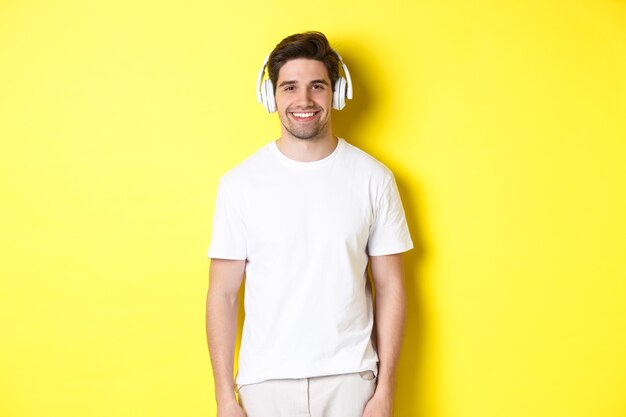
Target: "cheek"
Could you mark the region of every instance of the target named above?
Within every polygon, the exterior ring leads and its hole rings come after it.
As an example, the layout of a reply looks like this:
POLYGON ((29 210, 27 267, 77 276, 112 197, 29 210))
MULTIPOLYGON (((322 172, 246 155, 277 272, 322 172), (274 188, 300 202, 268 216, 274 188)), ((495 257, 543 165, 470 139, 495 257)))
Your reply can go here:
POLYGON ((276 106, 279 111, 286 108, 287 107, 284 101, 285 100, 280 100, 277 96, 276 99, 276 106))
POLYGON ((333 92, 330 89, 327 94, 325 94, 324 98, 324 102, 329 105, 333 104, 332 103, 333 92))
POLYGON ((275 96, 277 107, 282 108, 287 108, 290 103, 289 97, 284 94, 277 93, 275 96))

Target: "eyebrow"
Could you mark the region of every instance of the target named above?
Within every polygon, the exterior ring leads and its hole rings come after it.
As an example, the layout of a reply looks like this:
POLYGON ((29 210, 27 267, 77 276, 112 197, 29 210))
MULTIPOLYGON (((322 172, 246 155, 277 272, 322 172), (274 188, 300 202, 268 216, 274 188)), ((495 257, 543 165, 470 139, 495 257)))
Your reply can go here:
MULTIPOLYGON (((279 84, 279 88, 280 87, 287 85, 294 85, 298 83, 297 81, 293 80, 285 80, 279 84)), ((308 84, 320 84, 329 85, 329 84, 326 80, 322 79, 315 79, 317 80, 313 80, 308 84)))
POLYGON ((328 82, 326 80, 322 79, 317 79, 319 80, 314 80, 309 83, 312 84, 321 84, 328 85, 328 82))
POLYGON ((295 81, 284 81, 279 84, 279 87, 281 87, 285 85, 294 85, 298 83, 295 81))

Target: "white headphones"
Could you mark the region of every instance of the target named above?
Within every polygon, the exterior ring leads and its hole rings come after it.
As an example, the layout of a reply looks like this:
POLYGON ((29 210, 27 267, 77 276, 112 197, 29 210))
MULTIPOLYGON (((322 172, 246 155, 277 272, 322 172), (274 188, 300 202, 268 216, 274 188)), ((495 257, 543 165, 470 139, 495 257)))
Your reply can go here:
MULTIPOLYGON (((339 59, 346 77, 339 76, 335 82, 332 101, 332 105, 334 109, 340 110, 344 108, 348 99, 352 99, 353 93, 351 78, 347 67, 338 53, 334 49, 333 51, 339 59)), ((258 75, 256 93, 258 102, 263 105, 269 113, 276 112, 276 105, 274 91, 274 87, 270 79, 263 80, 263 78, 270 54, 265 59, 258 75)))

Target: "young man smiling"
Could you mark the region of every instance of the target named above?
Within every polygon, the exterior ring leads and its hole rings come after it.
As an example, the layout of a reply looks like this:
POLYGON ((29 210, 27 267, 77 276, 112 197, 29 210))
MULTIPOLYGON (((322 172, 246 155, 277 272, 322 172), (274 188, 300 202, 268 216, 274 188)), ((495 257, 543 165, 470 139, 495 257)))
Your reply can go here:
POLYGON ((292 144, 306 144, 318 142, 322 142, 327 145, 336 146, 336 141, 332 133, 330 123, 331 102, 333 93, 328 72, 321 61, 304 58, 297 58, 285 63, 280 69, 276 96, 276 100, 279 117, 283 128, 283 133, 279 142, 292 143, 288 139, 296 140, 292 144), (298 141, 298 139, 309 140, 309 142, 298 141), (281 142, 284 136, 286 140, 281 142))
POLYGON ((281 135, 224 175, 220 181, 213 224, 209 291, 207 295, 207 334, 216 390, 219 417, 391 417, 396 367, 401 343, 405 310, 401 253, 413 247, 393 174, 382 163, 333 134, 330 109, 344 107, 347 81, 339 76, 340 58, 320 32, 307 32, 286 37, 271 53, 267 62, 269 79, 262 84, 262 101, 269 111, 277 110, 281 125, 281 135), (237 377, 233 382, 233 362, 237 325, 237 295, 245 273, 245 317, 237 377), (376 294, 374 307, 367 272, 369 263, 376 294))

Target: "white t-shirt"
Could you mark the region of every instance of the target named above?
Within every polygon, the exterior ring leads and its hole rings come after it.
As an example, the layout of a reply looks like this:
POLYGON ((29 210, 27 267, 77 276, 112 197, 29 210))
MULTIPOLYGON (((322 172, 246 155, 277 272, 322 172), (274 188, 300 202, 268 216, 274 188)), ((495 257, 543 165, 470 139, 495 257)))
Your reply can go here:
POLYGON ((212 240, 207 256, 214 258, 247 260, 245 270, 245 316, 236 383, 242 385, 272 379, 312 377, 371 370, 377 373, 377 355, 372 344, 373 314, 371 292, 367 278, 368 257, 405 252, 413 247, 394 177, 388 168, 363 151, 340 139, 333 153, 318 162, 300 162, 288 159, 272 141, 224 175, 220 180, 213 223, 212 240))

